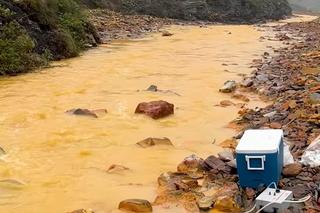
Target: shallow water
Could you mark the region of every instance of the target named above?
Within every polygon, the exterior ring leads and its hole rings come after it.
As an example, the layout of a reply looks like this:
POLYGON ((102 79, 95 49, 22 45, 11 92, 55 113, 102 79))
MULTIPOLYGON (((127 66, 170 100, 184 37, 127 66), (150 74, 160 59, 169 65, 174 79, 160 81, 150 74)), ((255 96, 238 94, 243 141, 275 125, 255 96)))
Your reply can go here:
MULTIPOLYGON (((127 41, 117 41, 86 52, 80 57, 55 63, 59 66, 12 78, 1 78, 0 83, 0 144, 8 153, 0 163, 0 180, 12 179, 19 180, 22 184, 0 181, 0 212, 49 213, 65 212, 81 208, 91 208, 99 212, 112 212, 121 200, 129 198, 143 198, 151 201, 155 198, 157 177, 163 172, 175 170, 177 164, 186 156, 195 153, 203 158, 222 149, 217 144, 233 135, 234 131, 224 127, 237 116, 238 107, 215 107, 221 100, 230 99, 230 95, 220 94, 218 90, 228 79, 241 80, 240 74, 248 74, 253 70, 249 67, 253 58, 258 58, 266 51, 272 52, 266 46, 279 44, 279 42, 258 39, 272 32, 263 32, 252 26, 243 25, 237 26, 218 25, 205 28, 194 26, 171 26, 168 31, 175 33, 173 37, 163 37, 159 34, 152 34, 141 40, 127 41), (174 104, 176 108, 174 116, 159 120, 153 120, 143 115, 135 115, 134 110, 139 102, 157 100, 163 99, 174 104), (106 116, 97 119, 65 115, 66 110, 79 107, 93 109, 107 108, 108 112, 106 116), (147 137, 168 137, 174 142, 174 147, 157 147, 145 149, 137 147, 135 143, 147 137), (106 169, 113 164, 122 164, 131 170, 113 174, 106 173, 106 169), (153 83, 163 90, 170 90, 180 94, 153 92, 142 91, 153 83)), ((251 94, 250 107, 265 105, 259 99, 251 94)), ((156 212, 162 212, 166 210, 156 208, 156 212)), ((231 100, 237 104, 239 100, 231 100)))

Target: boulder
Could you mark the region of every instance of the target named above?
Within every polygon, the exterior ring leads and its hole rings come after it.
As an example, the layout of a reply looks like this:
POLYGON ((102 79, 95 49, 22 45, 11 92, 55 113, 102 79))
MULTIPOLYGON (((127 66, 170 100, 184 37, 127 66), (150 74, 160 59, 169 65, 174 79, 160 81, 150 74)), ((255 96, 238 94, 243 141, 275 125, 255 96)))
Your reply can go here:
POLYGON ((236 82, 232 80, 228 80, 230 81, 226 81, 224 84, 224 85, 219 91, 223 93, 229 93, 233 92, 236 88, 236 82))
POLYGON ((137 143, 137 145, 138 145, 143 148, 146 148, 154 146, 162 145, 169 146, 173 146, 173 143, 170 141, 171 140, 165 137, 163 138, 154 138, 148 137, 150 138, 147 138, 137 143))
POLYGON ((126 199, 128 200, 121 201, 118 208, 121 210, 132 212, 136 212, 140 213, 145 212, 152 212, 152 207, 149 201, 140 199, 126 199))
POLYGON ((154 119, 158 119, 161 118, 174 114, 174 105, 165 101, 159 100, 161 101, 154 101, 146 103, 147 102, 140 103, 137 107, 135 111, 137 114, 143 113, 150 117, 154 119))
POLYGON ((291 163, 293 164, 289 164, 283 168, 283 172, 282 172, 284 176, 290 177, 294 177, 301 173, 302 169, 302 165, 299 163, 291 163))
POLYGON ((243 87, 251 87, 253 84, 254 83, 252 79, 248 78, 247 78, 243 80, 240 85, 243 87))

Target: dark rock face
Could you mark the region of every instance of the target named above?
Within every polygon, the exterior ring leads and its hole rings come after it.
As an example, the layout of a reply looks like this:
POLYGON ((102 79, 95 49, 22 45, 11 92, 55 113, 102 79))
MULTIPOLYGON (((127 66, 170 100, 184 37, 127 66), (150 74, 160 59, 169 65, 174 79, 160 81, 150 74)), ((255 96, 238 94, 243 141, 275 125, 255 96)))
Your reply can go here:
POLYGON ((254 22, 269 19, 278 19, 291 14, 291 9, 287 0, 219 0, 114 0, 108 5, 113 9, 123 12, 129 13, 146 14, 161 17, 165 17, 188 20, 203 20, 229 22, 254 22))
POLYGON ((165 101, 159 100, 161 101, 154 101, 146 103, 147 102, 140 103, 137 107, 135 111, 135 113, 143 113, 154 119, 158 119, 161 118, 174 114, 174 105, 165 101))

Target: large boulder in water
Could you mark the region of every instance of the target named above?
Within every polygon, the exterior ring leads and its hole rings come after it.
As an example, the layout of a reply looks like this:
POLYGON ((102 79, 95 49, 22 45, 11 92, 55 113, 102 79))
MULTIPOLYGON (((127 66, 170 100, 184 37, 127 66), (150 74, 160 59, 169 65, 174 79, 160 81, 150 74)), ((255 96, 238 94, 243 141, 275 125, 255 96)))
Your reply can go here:
POLYGON ((143 113, 154 119, 158 119, 161 118, 174 114, 174 105, 165 101, 159 100, 161 101, 144 102, 139 104, 136 109, 135 112, 136 113, 143 113))

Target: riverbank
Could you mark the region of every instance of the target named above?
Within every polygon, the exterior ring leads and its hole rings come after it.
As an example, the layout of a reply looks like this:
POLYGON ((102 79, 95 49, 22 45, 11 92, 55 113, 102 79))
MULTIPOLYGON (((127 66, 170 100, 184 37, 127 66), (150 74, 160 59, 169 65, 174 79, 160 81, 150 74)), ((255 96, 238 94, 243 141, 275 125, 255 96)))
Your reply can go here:
POLYGON ((300 161, 308 146, 313 142, 317 142, 319 134, 319 112, 318 108, 320 101, 319 89, 320 59, 320 26, 319 19, 314 21, 298 23, 289 23, 282 26, 261 26, 262 30, 273 29, 276 33, 275 37, 263 36, 261 40, 276 40, 283 43, 283 47, 277 48, 272 48, 271 52, 265 52, 262 58, 254 59, 252 66, 256 70, 250 75, 246 76, 242 82, 237 85, 236 93, 249 91, 260 94, 264 100, 271 101, 271 104, 265 107, 252 109, 244 107, 239 111, 239 117, 229 125, 238 131, 237 135, 219 144, 226 149, 217 155, 202 158, 192 155, 184 159, 177 167, 177 171, 163 173, 158 179, 159 188, 158 195, 153 204, 157 206, 181 206, 192 212, 197 212, 201 210, 213 212, 242 212, 252 208, 255 199, 262 189, 254 190, 247 187, 244 191, 237 185, 238 177, 235 169, 234 158, 234 150, 245 129, 255 129, 268 128, 283 129, 285 134, 285 141, 289 146, 294 161, 288 163, 284 168, 281 180, 279 184, 279 188, 293 191, 294 198, 299 199, 311 194, 311 199, 288 210, 288 212, 306 212, 311 213, 320 211, 319 201, 320 167, 315 155, 313 163, 304 160, 302 165, 300 161))

